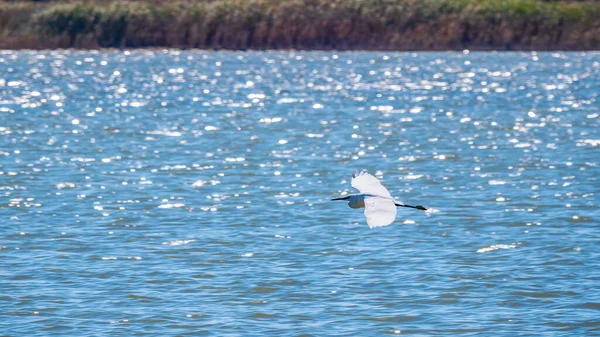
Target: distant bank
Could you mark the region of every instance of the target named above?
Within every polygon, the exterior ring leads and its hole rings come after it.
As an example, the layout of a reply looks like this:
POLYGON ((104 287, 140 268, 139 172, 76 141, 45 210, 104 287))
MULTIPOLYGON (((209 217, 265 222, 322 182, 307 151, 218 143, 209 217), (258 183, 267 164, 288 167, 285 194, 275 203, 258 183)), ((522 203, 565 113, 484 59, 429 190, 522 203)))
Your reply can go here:
POLYGON ((198 1, 118 2, 0 2, 0 49, 109 48, 132 48, 155 47, 244 50, 248 49, 351 50, 600 50, 600 2, 577 2, 522 0, 202 0, 198 1))

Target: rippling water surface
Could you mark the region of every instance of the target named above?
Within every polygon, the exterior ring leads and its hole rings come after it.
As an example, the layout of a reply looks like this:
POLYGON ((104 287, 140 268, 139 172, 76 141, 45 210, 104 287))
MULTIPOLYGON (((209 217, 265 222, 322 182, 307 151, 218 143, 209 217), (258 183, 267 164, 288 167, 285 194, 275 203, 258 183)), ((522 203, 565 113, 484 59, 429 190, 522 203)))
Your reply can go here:
POLYGON ((0 52, 0 329, 5 336, 201 336, 319 336, 416 335, 584 336, 600 333, 600 181, 600 58, 598 53, 396 53, 129 51, 63 52, 0 52), (438 209, 436 214, 400 208, 394 225, 369 230, 362 212, 328 199, 349 191, 352 171, 366 169, 379 177, 397 199, 438 209))

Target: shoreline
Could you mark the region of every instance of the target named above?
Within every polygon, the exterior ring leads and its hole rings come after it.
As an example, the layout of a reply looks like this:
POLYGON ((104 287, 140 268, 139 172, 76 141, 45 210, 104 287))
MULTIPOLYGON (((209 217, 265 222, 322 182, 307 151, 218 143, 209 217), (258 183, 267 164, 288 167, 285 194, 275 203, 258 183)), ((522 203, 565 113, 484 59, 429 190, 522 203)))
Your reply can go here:
POLYGON ((333 49, 266 49, 262 50, 254 49, 239 50, 227 49, 211 49, 189 48, 165 47, 147 47, 125 48, 117 48, 107 47, 105 48, 56 48, 34 49, 30 48, 14 49, 0 48, 0 54, 7 54, 13 52, 113 52, 117 53, 130 52, 142 52, 146 51, 153 52, 212 52, 235 53, 308 53, 359 53, 363 52, 372 53, 447 53, 496 53, 500 54, 537 53, 545 54, 550 53, 600 53, 600 49, 578 50, 565 50, 561 49, 551 50, 504 50, 488 49, 490 50, 478 49, 448 50, 395 50, 361 49, 343 50, 333 49))
POLYGON ((320 51, 463 51, 600 51, 600 2, 549 2, 538 0, 278 0, 204 0, 197 2, 56 2, 0 2, 0 50, 44 50, 67 49, 90 50, 113 48, 120 50, 147 48, 259 51, 273 50, 320 51))

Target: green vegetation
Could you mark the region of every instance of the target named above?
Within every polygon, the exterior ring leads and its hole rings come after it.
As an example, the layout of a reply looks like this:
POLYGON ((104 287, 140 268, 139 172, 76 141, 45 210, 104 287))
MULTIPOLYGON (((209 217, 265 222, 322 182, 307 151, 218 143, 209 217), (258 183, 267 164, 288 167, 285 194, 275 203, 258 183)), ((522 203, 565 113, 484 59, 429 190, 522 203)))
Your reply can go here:
POLYGON ((328 49, 431 50, 465 49, 528 50, 551 50, 562 49, 579 50, 600 49, 600 2, 549 2, 537 0, 204 0, 200 1, 160 2, 51 2, 47 3, 13 2, 0 2, 0 48, 106 48, 168 47, 215 49, 328 49))

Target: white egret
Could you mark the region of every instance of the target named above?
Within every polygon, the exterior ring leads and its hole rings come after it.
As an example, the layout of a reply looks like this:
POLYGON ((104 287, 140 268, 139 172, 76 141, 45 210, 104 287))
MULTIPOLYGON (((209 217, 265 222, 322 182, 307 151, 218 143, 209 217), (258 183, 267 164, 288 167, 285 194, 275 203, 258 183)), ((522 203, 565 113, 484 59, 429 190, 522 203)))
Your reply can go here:
POLYGON ((426 211, 427 209, 421 205, 413 206, 396 201, 385 187, 380 183, 378 179, 365 171, 353 174, 351 183, 352 187, 358 189, 360 193, 331 199, 332 200, 349 200, 348 205, 352 208, 365 208, 364 213, 367 219, 368 226, 371 228, 390 225, 395 220, 397 211, 395 207, 404 207, 417 209, 426 211))

